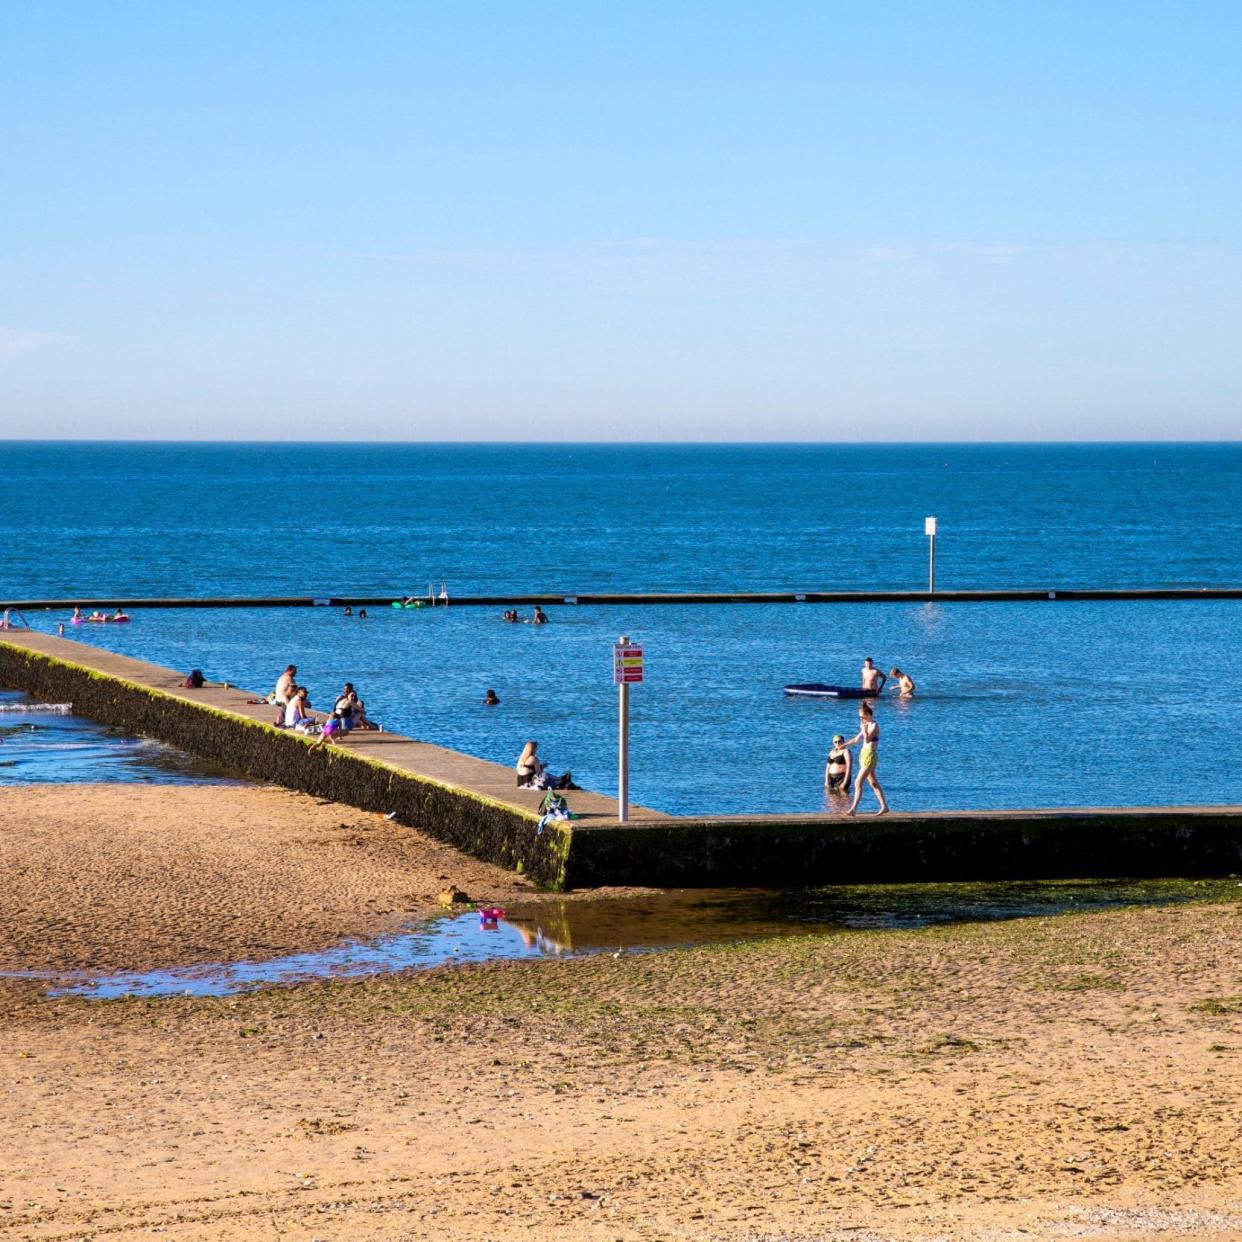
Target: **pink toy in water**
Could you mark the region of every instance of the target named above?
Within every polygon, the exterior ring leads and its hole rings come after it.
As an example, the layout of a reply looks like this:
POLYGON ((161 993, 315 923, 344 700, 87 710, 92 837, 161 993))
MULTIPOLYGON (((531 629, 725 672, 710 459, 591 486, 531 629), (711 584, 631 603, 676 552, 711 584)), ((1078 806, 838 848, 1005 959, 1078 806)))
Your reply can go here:
POLYGON ((480 908, 479 912, 481 923, 486 927, 488 926, 495 927, 499 920, 505 918, 505 912, 503 908, 494 906, 480 908))

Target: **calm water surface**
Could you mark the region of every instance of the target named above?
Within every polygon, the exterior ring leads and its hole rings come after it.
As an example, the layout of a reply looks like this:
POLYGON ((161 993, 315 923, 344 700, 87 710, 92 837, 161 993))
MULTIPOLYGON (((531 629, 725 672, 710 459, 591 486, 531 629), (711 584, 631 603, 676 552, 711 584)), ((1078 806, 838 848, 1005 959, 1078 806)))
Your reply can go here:
MULTIPOLYGON (((0 596, 407 593, 447 581, 450 593, 613 590, 915 588, 926 582, 924 515, 938 515, 940 587, 1242 585, 1242 445, 1008 446, 811 446, 33 445, 0 443, 0 521, 19 537, 0 542, 0 596)), ((913 703, 881 702, 881 776, 895 806, 915 809, 1242 802, 1242 737, 1235 689, 1242 603, 555 608, 549 627, 509 626, 477 609, 375 610, 365 623, 324 609, 138 613, 129 627, 96 627, 77 638, 263 691, 292 659, 322 709, 347 678, 360 686, 372 715, 392 728, 510 765, 531 736, 552 765, 603 791, 615 786, 615 702, 608 665, 610 643, 623 632, 645 644, 650 682, 633 692, 633 798, 671 812, 805 811, 823 809, 822 765, 832 732, 855 732, 852 706, 785 700, 787 681, 854 681, 862 656, 910 670, 920 687, 913 703), (500 693, 499 709, 479 704, 488 686, 500 693)), ((31 620, 49 630, 58 618, 44 613, 31 620)))
MULTIPOLYGON (((832 733, 856 730, 856 704, 786 699, 781 690, 788 681, 852 681, 864 653, 912 671, 920 690, 914 701, 880 700, 881 776, 894 807, 917 809, 1242 803, 1242 734, 1235 681, 1222 673, 1237 662, 1242 606, 1228 602, 967 605, 553 608, 548 626, 509 625, 483 609, 374 610, 368 619, 347 618, 332 609, 140 612, 129 626, 95 626, 84 637, 115 650, 260 690, 268 690, 287 661, 297 662, 314 707, 328 708, 345 678, 357 684, 373 717, 389 728, 511 766, 526 738, 536 738, 554 771, 570 767, 581 785, 605 791, 615 788, 616 704, 609 644, 623 631, 645 643, 648 682, 632 690, 632 799, 671 813, 824 810, 823 763, 832 733), (496 688, 502 705, 487 709, 480 701, 488 687, 496 688)), ((39 614, 34 623, 51 626, 52 614, 39 614)))
POLYGON ((620 953, 791 936, 922 928, 960 922, 982 922, 1198 901, 1238 901, 1238 886, 1235 880, 1071 881, 1035 883, 856 886, 789 891, 723 890, 673 890, 628 897, 586 901, 560 900, 512 908, 500 922, 484 924, 476 912, 447 916, 371 941, 348 940, 321 952, 295 954, 262 961, 242 961, 156 971, 58 977, 59 991, 101 999, 182 994, 222 995, 259 986, 361 976, 483 961, 577 956, 607 951, 620 953))

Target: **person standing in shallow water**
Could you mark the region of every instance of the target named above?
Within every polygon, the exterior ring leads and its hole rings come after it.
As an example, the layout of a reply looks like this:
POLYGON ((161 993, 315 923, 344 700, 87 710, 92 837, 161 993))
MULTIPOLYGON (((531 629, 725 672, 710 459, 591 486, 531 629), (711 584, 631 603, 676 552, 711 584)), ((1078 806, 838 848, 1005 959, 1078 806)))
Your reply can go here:
POLYGON ((845 745, 843 735, 838 734, 833 736, 831 749, 828 756, 825 771, 825 788, 832 794, 843 794, 848 790, 851 767, 851 754, 845 745))
POLYGON ((874 720, 872 708, 866 702, 859 706, 860 733, 842 744, 847 748, 861 743, 857 776, 855 780, 853 799, 845 814, 853 816, 859 804, 864 782, 869 784, 879 803, 877 814, 886 814, 889 808, 877 776, 878 756, 878 744, 880 737, 880 728, 874 720))
POLYGON ((863 690, 874 691, 877 695, 882 692, 884 685, 887 680, 887 675, 875 667, 872 657, 866 657, 863 662, 861 669, 861 686, 863 690))
POLYGON ((889 679, 895 681, 898 687, 899 697, 908 698, 913 696, 916 688, 913 679, 899 668, 894 666, 889 673, 889 679))

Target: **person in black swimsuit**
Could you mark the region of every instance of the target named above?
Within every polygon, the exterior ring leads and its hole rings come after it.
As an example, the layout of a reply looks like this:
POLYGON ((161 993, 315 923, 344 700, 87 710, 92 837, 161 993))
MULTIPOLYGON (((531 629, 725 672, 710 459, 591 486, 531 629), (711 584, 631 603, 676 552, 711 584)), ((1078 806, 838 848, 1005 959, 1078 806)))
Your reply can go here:
POLYGON ((825 772, 825 788, 832 793, 843 793, 847 791, 852 764, 852 758, 850 750, 844 747, 844 735, 834 735, 832 748, 828 756, 825 772))

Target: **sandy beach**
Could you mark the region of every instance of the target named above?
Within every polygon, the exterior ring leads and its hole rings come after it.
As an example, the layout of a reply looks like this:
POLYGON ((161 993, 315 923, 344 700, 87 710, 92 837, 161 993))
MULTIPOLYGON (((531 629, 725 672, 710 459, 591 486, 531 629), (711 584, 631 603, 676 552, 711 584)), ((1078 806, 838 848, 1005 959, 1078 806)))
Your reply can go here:
MULTIPOLYGON (((0 1236, 37 1239, 103 1237, 391 1239, 843 1239, 1192 1238, 1241 1236, 1242 905, 1146 909, 905 932, 860 932, 643 955, 511 963, 276 989, 231 998, 101 1001, 47 997, 35 981, 4 982, 0 1045, 0 1236)), ((448 882, 489 900, 532 895, 520 880, 368 814, 267 787, 54 787, 0 791, 0 969, 46 970, 139 968, 283 952, 380 930, 431 907, 448 882)))

